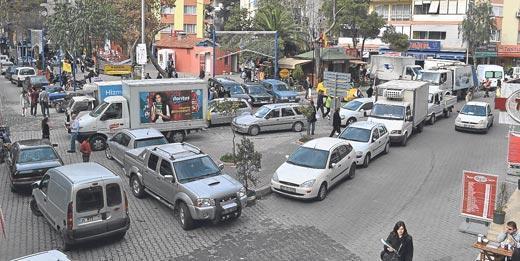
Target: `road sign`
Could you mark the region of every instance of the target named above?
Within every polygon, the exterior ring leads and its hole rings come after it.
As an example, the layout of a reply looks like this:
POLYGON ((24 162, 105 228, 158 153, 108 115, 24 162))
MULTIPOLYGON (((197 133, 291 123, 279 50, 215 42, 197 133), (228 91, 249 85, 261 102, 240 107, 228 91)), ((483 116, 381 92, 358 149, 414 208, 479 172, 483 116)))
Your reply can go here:
POLYGON ((147 63, 147 54, 146 45, 144 44, 138 44, 136 48, 136 60, 137 64, 143 65, 147 63))
POLYGON ((346 90, 351 88, 351 75, 347 73, 342 73, 326 71, 324 73, 324 83, 325 87, 332 90, 336 88, 346 90))
POLYGON ((498 179, 497 175, 486 174, 469 171, 463 171, 463 189, 462 194, 461 215, 484 221, 492 221, 493 216, 498 179))

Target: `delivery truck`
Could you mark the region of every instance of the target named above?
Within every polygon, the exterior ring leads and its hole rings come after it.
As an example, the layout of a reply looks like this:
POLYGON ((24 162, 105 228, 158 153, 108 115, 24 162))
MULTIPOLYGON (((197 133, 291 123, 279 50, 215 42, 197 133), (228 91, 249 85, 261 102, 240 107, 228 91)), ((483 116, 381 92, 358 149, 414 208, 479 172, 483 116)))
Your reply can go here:
POLYGON ((434 86, 438 86, 440 90, 443 90, 445 95, 453 95, 458 97, 458 99, 462 99, 466 96, 467 92, 476 86, 475 78, 475 72, 471 65, 450 65, 452 66, 438 67, 434 67, 431 69, 422 71, 422 80, 428 82, 434 86))
POLYGON ((416 80, 421 78, 421 72, 422 68, 415 64, 415 57, 399 56, 377 55, 372 55, 370 58, 370 70, 371 76, 377 78, 378 81, 383 82, 400 79, 416 80))
POLYGON ((122 81, 100 81, 102 82, 97 82, 86 84, 84 85, 83 90, 90 92, 92 92, 94 97, 96 100, 96 105, 103 102, 106 97, 113 96, 121 96, 122 94, 122 81))
POLYGON ((162 132, 170 142, 182 142, 187 134, 193 131, 197 131, 207 127, 207 112, 208 94, 206 82, 199 79, 190 78, 176 79, 140 80, 122 81, 122 96, 110 96, 105 98, 103 102, 88 114, 79 117, 79 141, 88 139, 93 150, 97 151, 106 149, 106 140, 114 133, 121 129, 154 128, 162 132))
POLYGON ((384 124, 390 133, 390 140, 394 143, 399 143, 404 147, 413 131, 421 132, 423 128, 428 112, 428 101, 429 83, 421 81, 399 80, 393 80, 377 86, 377 92, 375 98, 375 102, 370 115, 368 121, 380 123, 384 124))

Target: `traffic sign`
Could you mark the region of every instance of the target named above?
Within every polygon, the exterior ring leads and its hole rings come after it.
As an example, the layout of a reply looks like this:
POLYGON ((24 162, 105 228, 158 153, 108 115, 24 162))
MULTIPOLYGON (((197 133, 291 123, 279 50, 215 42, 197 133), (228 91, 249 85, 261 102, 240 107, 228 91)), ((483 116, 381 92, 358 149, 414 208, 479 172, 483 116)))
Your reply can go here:
POLYGON ((144 44, 138 44, 136 48, 136 60, 137 64, 143 65, 147 63, 147 54, 146 45, 144 44))
POLYGON ((351 88, 351 75, 347 73, 342 73, 326 71, 324 73, 324 84, 326 88, 332 90, 336 88, 338 89, 347 90, 351 88))

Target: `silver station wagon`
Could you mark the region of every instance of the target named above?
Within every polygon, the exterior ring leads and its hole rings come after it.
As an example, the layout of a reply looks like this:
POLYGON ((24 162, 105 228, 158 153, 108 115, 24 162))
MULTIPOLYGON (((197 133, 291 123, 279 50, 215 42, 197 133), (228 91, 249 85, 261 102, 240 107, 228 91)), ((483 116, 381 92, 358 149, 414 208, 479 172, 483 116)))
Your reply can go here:
POLYGON ((284 103, 280 104, 271 104, 262 106, 255 114, 247 114, 239 116, 233 119, 232 125, 232 129, 241 133, 246 133, 255 136, 261 131, 292 130, 300 133, 304 128, 307 120, 299 108, 302 105, 295 103, 284 103))

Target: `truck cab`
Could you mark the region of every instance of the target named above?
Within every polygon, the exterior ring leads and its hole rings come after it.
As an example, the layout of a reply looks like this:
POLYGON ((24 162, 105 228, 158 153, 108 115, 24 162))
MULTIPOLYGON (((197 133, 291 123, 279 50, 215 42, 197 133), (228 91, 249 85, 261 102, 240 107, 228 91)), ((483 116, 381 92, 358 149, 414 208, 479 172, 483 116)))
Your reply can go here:
POLYGON ((443 90, 447 90, 446 94, 451 94, 451 91, 453 87, 452 83, 453 81, 452 70, 442 69, 440 70, 423 70, 422 72, 422 76, 421 80, 429 82, 431 85, 438 86, 439 89, 443 90))
POLYGON ((447 95, 441 90, 440 90, 438 86, 434 86, 430 85, 429 89, 428 100, 428 116, 427 121, 431 124, 435 123, 436 119, 442 116, 448 118, 452 112, 453 108, 457 101, 455 96, 447 95))

